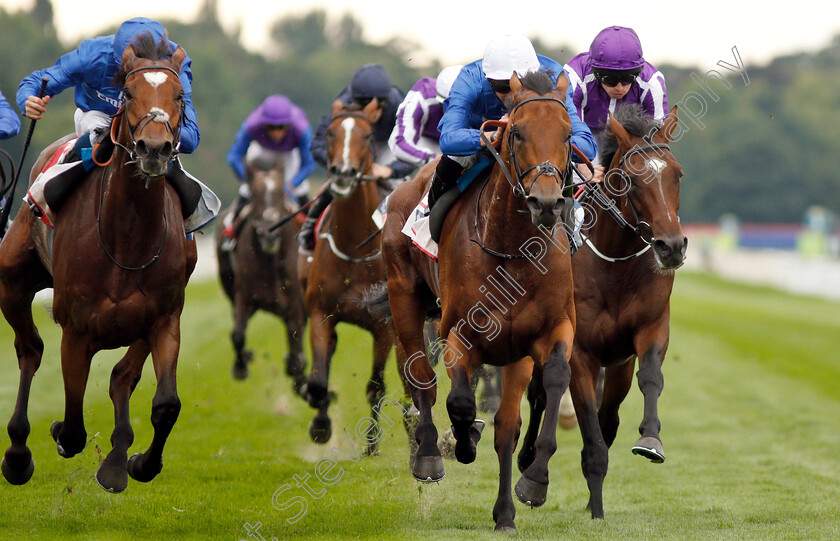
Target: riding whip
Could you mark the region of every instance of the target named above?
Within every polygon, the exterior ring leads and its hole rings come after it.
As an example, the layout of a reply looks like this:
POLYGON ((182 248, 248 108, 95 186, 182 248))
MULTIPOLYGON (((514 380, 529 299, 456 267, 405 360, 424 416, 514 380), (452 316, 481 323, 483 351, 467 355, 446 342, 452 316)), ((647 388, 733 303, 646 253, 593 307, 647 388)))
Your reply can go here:
MULTIPOLYGON (((14 195, 24 161, 33 133, 37 120, 32 118, 21 156, 10 191, 7 197, 4 207, 0 216, 0 228, 2 231, 1 238, 5 235, 8 225, 8 220, 12 203, 14 199, 14 195)), ((45 77, 41 77, 41 85, 38 94, 38 99, 43 98, 49 80, 45 77)))

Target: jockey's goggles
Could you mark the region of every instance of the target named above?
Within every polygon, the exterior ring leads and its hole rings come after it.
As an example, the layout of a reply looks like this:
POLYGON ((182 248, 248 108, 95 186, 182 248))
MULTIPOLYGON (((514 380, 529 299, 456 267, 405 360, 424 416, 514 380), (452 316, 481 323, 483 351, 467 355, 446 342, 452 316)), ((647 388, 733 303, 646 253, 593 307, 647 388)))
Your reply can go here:
POLYGON ((511 92, 510 84, 509 80, 500 80, 487 78, 488 82, 494 92, 501 94, 507 94, 511 92))

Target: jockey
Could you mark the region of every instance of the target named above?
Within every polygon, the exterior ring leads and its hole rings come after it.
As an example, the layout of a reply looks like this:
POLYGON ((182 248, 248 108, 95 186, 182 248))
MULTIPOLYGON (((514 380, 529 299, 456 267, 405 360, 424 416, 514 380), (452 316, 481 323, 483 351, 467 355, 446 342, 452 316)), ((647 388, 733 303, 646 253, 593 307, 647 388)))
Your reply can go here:
POLYGON ((640 104, 653 119, 663 120, 668 110, 666 88, 663 74, 643 58, 641 45, 638 36, 631 28, 612 26, 600 31, 592 42, 589 51, 574 56, 564 67, 569 77, 575 105, 578 109, 582 120, 595 132, 601 132, 607 125, 610 113, 614 114, 617 106, 626 103, 640 104))
POLYGON ((443 114, 443 102, 448 97, 452 84, 462 68, 461 64, 444 68, 436 78, 426 77, 415 83, 406 95, 405 99, 399 106, 396 117, 396 125, 388 141, 390 149, 396 157, 418 167, 430 161, 440 154, 438 124, 443 114))
POLYGON ((308 202, 309 184, 307 178, 315 170, 315 163, 310 150, 313 134, 304 111, 283 95, 277 94, 268 97, 245 119, 227 156, 227 163, 231 166, 241 183, 238 193, 234 202, 234 210, 226 217, 224 233, 229 238, 234 238, 234 223, 251 196, 245 166, 246 157, 273 164, 277 159, 282 160, 288 192, 295 198, 300 206, 308 202))
MULTIPOLYGON (((561 75, 566 76, 561 65, 548 57, 536 54, 530 41, 522 35, 504 35, 489 41, 482 58, 464 66, 451 88, 450 95, 444 103, 445 112, 438 127, 441 134, 440 145, 443 154, 436 168, 428 199, 429 210, 442 195, 455 186, 461 173, 476 163, 487 151, 480 136, 479 129, 484 121, 490 119, 507 120, 507 108, 504 102, 510 92, 509 80, 515 72, 520 77, 531 71, 540 70, 546 72, 555 84, 561 75)), ((572 99, 570 86, 565 102, 572 125, 571 141, 590 159, 595 156, 597 147, 589 128, 580 119, 572 99)), ((500 128, 490 136, 491 142, 502 133, 500 128)), ((439 231, 433 234, 433 241, 438 242, 439 231)))
POLYGON ((0 91, 0 139, 6 139, 14 136, 20 131, 21 123, 18 115, 11 106, 0 91))
MULTIPOLYGON (((349 86, 345 87, 337 97, 346 105, 353 103, 363 107, 375 98, 382 113, 378 121, 373 124, 376 162, 372 166, 373 175, 382 179, 398 179, 406 177, 413 171, 415 165, 393 158, 387 143, 395 125, 397 108, 404 98, 403 92, 391 83, 390 75, 382 66, 375 64, 366 64, 356 70, 349 86)), ((324 190, 316 196, 298 235, 298 240, 304 252, 311 252, 314 247, 314 227, 320 215, 332 200, 332 195, 328 190, 324 190)), ((328 114, 321 117, 311 148, 314 160, 324 167, 327 167, 327 149, 325 134, 333 115, 328 114)))
MULTIPOLYGON (((56 175, 42 174, 30 188, 25 200, 35 212, 50 218, 50 214, 60 208, 63 200, 54 196, 58 192, 69 193, 71 187, 95 166, 90 156, 93 143, 108 136, 112 117, 123 104, 122 86, 111 80, 121 67, 123 53, 134 37, 147 32, 157 41, 167 39, 171 51, 175 51, 177 44, 168 40, 166 31, 159 21, 138 17, 122 23, 116 34, 89 39, 82 42, 77 49, 60 57, 54 66, 34 72, 21 81, 16 97, 18 105, 31 120, 41 119, 51 98, 68 88, 74 87, 76 108, 74 117, 77 140, 73 151, 65 162, 76 161, 72 166, 63 169, 56 175), (48 79, 44 98, 37 98, 42 76, 48 79), (45 193, 44 185, 62 187, 45 193)), ((183 170, 177 156, 166 177, 180 197, 187 233, 199 229, 214 219, 220 207, 220 201, 210 189, 183 170)), ((177 151, 191 154, 199 144, 200 136, 196 120, 196 114, 191 98, 191 60, 187 56, 181 67, 179 78, 183 88, 184 107, 180 127, 180 141, 177 151)))

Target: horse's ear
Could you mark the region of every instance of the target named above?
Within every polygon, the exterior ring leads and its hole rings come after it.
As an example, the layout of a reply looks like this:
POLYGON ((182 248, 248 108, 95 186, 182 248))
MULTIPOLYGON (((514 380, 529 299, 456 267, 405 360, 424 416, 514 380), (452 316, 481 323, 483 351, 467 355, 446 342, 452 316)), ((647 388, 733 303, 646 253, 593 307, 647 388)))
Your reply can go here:
POLYGON ((133 68, 133 65, 137 58, 136 53, 132 45, 128 45, 123 52, 122 59, 122 65, 126 73, 130 72, 133 68))
POLYGON ((186 56, 184 49, 180 45, 172 55, 170 60, 176 72, 180 72, 181 67, 186 56))
POLYGON ((364 109, 365 116, 371 124, 375 124, 381 117, 383 113, 383 109, 379 106, 379 102, 377 98, 373 98, 364 109))
POLYGON ((333 117, 337 115, 344 107, 344 105, 341 99, 336 99, 332 104, 331 108, 332 114, 333 117))
POLYGON ((674 105, 665 119, 663 125, 657 133, 658 135, 662 135, 667 142, 671 142, 675 131, 678 125, 678 106, 674 105))
POLYGON ((516 72, 513 72, 510 78, 509 83, 512 92, 516 92, 522 88, 521 82, 516 72))
POLYGON ((626 147, 631 145, 630 136, 626 130, 614 116, 610 112, 609 117, 609 123, 610 129, 615 136, 620 145, 626 147))
POLYGON ((569 83, 568 77, 564 74, 566 73, 561 73, 558 77, 555 87, 560 94, 563 97, 564 103, 567 92, 569 83))

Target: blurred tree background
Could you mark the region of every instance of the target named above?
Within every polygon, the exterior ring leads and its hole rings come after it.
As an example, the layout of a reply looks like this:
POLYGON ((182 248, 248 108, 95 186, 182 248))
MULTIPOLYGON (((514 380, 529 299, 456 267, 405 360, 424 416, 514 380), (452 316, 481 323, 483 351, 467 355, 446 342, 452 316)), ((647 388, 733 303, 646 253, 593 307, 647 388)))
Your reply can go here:
MULTIPOLYGON (((682 219, 686 222, 711 222, 728 212, 747 222, 800 222, 807 207, 819 204, 840 215, 840 129, 840 97, 830 82, 840 80, 840 35, 820 51, 776 58, 765 66, 746 66, 750 85, 745 85, 740 75, 718 67, 658 66, 665 75, 671 107, 693 91, 705 96, 708 107, 700 129, 683 116, 688 133, 672 146, 686 173, 682 186, 682 219), (721 99, 715 102, 703 93, 691 74, 701 77, 711 68, 727 76, 730 89, 713 80, 708 83, 721 99)), ((436 75, 443 65, 425 60, 419 45, 399 38, 380 45, 365 42, 363 23, 348 13, 333 21, 322 9, 275 21, 270 32, 271 42, 260 55, 242 48, 239 30, 225 31, 219 23, 214 0, 207 0, 205 8, 195 21, 188 24, 162 19, 173 41, 183 45, 191 59, 194 79, 193 96, 203 140, 196 154, 182 156, 187 169, 211 186, 227 206, 237 189, 237 181, 224 160, 237 130, 250 111, 270 94, 283 93, 305 110, 313 129, 358 66, 372 61, 387 67, 394 83, 405 91, 420 77, 436 75)), ((56 34, 50 0, 37 0, 30 11, 8 12, 0 7, 0 89, 12 104, 20 80, 34 69, 47 67, 79 43, 61 43, 56 34)), ((27 173, 40 149, 72 129, 73 93, 69 89, 51 101, 49 114, 37 124, 23 173, 27 173)), ((565 47, 550 47, 535 38, 534 49, 563 63, 578 52, 565 47)), ((21 134, 0 144, 18 161, 30 122, 23 118, 21 134)), ((117 27, 102 28, 98 35, 113 33, 117 27)), ((719 57, 732 64, 732 57, 719 57)), ((320 167, 315 175, 324 178, 320 167)))

